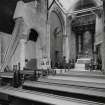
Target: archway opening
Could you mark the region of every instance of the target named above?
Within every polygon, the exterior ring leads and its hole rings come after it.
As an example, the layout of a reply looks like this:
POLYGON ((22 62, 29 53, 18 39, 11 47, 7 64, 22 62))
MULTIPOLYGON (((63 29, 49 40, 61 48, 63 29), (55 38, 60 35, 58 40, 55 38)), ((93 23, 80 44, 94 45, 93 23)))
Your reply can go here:
POLYGON ((75 18, 76 19, 72 21, 72 30, 75 34, 76 44, 76 57, 77 59, 82 58, 88 57, 89 58, 93 58, 94 51, 95 37, 95 25, 96 19, 95 15, 91 14, 93 15, 89 14, 91 15, 83 16, 82 16, 75 18))
MULTIPOLYGON (((99 16, 99 14, 95 11, 99 11, 97 12, 101 11, 98 9, 92 12, 91 10, 89 11, 82 11, 83 9, 88 10, 88 8, 96 7, 97 5, 95 1, 93 0, 86 1, 84 0, 80 0, 77 2, 79 3, 75 5, 74 13, 76 11, 78 12, 76 13, 74 19, 73 17, 71 24, 73 34, 74 32, 75 38, 75 49, 76 55, 75 55, 77 59, 76 65, 76 69, 79 68, 79 64, 84 64, 84 66, 83 70, 89 70, 87 69, 97 70, 98 66, 98 62, 97 59, 95 43, 96 43, 96 24, 97 20, 96 22, 96 17, 100 17, 101 18, 101 16, 99 16), (90 67, 88 62, 90 62, 90 63, 92 66, 90 67), (94 64, 96 66, 93 66, 94 64), (81 9, 81 13, 80 11, 81 9)), ((81 68, 80 69, 81 71, 81 68)))
POLYGON ((52 11, 50 15, 50 52, 51 64, 52 69, 53 68, 57 67, 55 68, 60 68, 58 67, 62 60, 63 56, 63 30, 62 23, 61 14, 59 17, 59 13, 56 12, 58 11, 52 11))
POLYGON ((36 42, 38 38, 39 35, 36 30, 32 29, 30 29, 29 38, 29 40, 36 42))
POLYGON ((33 68, 37 68, 37 44, 39 35, 37 31, 34 29, 30 29, 30 30, 27 43, 26 44, 25 50, 26 50, 25 54, 26 60, 25 64, 26 62, 26 67, 33 68))
POLYGON ((80 11, 80 10, 82 11, 76 14, 74 19, 72 19, 72 23, 71 24, 72 28, 72 32, 75 33, 76 45, 76 57, 77 59, 83 57, 88 57, 93 58, 94 54, 94 49, 95 51, 94 47, 95 41, 95 31, 96 19, 96 15, 92 13, 90 9, 90 11, 86 11, 84 12, 81 10, 90 8, 95 7, 97 7, 97 3, 93 0, 87 0, 89 1, 83 0, 77 0, 79 1, 75 4, 74 11, 80 11))

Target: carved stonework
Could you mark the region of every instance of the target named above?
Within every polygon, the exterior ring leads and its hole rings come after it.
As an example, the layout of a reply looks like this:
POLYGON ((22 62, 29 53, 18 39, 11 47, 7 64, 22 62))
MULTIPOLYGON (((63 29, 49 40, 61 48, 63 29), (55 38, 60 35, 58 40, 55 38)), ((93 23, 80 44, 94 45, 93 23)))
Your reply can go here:
POLYGON ((93 15, 82 16, 84 17, 80 17, 74 18, 76 19, 72 21, 72 25, 74 26, 78 26, 90 24, 94 24, 95 22, 95 17, 96 19, 95 15, 91 14, 93 15))

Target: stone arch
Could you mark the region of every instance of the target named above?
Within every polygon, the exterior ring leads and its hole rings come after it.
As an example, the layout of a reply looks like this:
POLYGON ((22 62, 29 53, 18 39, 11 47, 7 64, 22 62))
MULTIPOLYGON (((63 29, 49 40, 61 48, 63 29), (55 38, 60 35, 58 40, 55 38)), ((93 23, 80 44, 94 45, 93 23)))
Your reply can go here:
MULTIPOLYGON (((75 14, 74 17, 73 21, 71 22, 77 23, 77 27, 74 23, 74 29, 76 30, 73 30, 73 27, 72 28, 73 32, 74 31, 75 31, 76 37, 76 54, 77 58, 86 57, 87 57, 87 56, 92 58, 94 53, 94 48, 95 36, 95 26, 96 16, 99 15, 101 15, 96 12, 97 11, 93 11, 96 13, 94 14, 90 14, 90 16, 89 18, 88 16, 88 20, 91 16, 91 18, 88 22, 86 27, 86 24, 84 27, 84 23, 81 22, 86 20, 85 19, 85 18, 80 19, 80 16, 84 14, 82 13, 87 14, 89 14, 91 11, 89 12, 88 10, 88 13, 87 12, 79 13, 75 14), (88 41, 88 38, 91 37, 91 41, 88 41), (87 44, 85 41, 86 40, 87 42, 91 42, 87 44), (89 33, 86 32, 89 31, 89 33), (94 27, 94 28, 90 28, 93 27, 94 27), (77 14, 77 18, 76 16, 77 14), (78 17, 79 15, 79 19, 78 17), (83 27, 82 25, 83 23, 83 27), (78 26, 80 25, 80 27, 78 26), (78 24, 79 22, 79 25, 78 24)), ((99 0, 95 1, 97 0, 87 0, 89 1, 83 0, 78 0, 74 5, 73 9, 72 7, 73 12, 78 11, 84 9, 86 9, 94 7, 99 7, 100 5, 96 2, 99 0)), ((100 14, 101 11, 99 11, 101 9, 97 9, 100 14)))
POLYGON ((52 12, 54 12, 58 17, 61 23, 62 27, 63 34, 64 34, 65 28, 65 20, 62 12, 58 6, 56 6, 53 8, 52 9, 49 13, 48 16, 48 20, 50 24, 50 17, 52 12))
POLYGON ((60 9, 58 8, 60 7, 55 7, 50 11, 49 15, 49 19, 50 29, 50 56, 51 60, 54 65, 52 66, 53 68, 55 64, 54 64, 56 60, 57 61, 59 61, 57 62, 61 61, 61 60, 63 56, 63 37, 65 30, 65 23, 63 15, 60 9))

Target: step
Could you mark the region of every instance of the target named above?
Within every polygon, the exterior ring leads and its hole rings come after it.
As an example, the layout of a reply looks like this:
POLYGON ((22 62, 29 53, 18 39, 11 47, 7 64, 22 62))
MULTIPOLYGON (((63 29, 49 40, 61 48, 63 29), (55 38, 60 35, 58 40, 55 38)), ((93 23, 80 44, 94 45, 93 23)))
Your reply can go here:
POLYGON ((51 105, 89 105, 90 102, 92 105, 101 105, 101 104, 94 102, 79 100, 74 98, 74 99, 72 98, 60 96, 46 93, 35 91, 18 88, 6 87, 0 87, 0 93, 5 94, 11 96, 17 97, 23 99, 24 99, 35 102, 36 100, 36 102, 40 102, 45 104, 48 105, 46 104, 51 105))
POLYGON ((85 87, 71 86, 59 84, 55 84, 48 82, 50 83, 38 82, 27 81, 23 84, 23 88, 25 89, 39 91, 41 92, 54 94, 68 97, 74 97, 82 99, 86 98, 86 100, 88 96, 89 100, 94 101, 96 101, 105 102, 105 89, 89 88, 85 87))
POLYGON ((103 73, 101 71, 97 70, 94 71, 94 70, 90 72, 91 71, 77 71, 77 72, 73 70, 75 69, 72 69, 68 72, 68 73, 72 74, 70 73, 75 74, 84 74, 82 75, 87 74, 92 75, 90 74, 95 75, 103 75, 103 73))
POLYGON ((73 69, 73 70, 68 71, 70 72, 66 72, 62 74, 56 74, 56 76, 63 76, 76 77, 84 77, 88 78, 86 77, 91 78, 96 78, 97 80, 97 78, 101 79, 105 79, 105 75, 101 74, 103 73, 99 71, 95 72, 91 71, 92 72, 88 71, 76 71, 73 69))
POLYGON ((104 84, 105 83, 105 79, 101 78, 95 78, 81 77, 74 77, 66 76, 62 76, 58 75, 60 76, 49 76, 46 78, 51 79, 62 80, 66 80, 70 81, 68 80, 75 81, 88 82, 96 83, 100 83, 104 84))
POLYGON ((82 87, 95 88, 105 89, 105 83, 101 83, 89 82, 85 81, 87 82, 79 81, 67 80, 53 79, 46 79, 48 78, 44 79, 46 78, 42 79, 44 78, 40 79, 37 81, 47 83, 60 84, 71 86, 77 86, 82 87))
POLYGON ((84 67, 77 67, 73 70, 76 71, 86 71, 84 67))

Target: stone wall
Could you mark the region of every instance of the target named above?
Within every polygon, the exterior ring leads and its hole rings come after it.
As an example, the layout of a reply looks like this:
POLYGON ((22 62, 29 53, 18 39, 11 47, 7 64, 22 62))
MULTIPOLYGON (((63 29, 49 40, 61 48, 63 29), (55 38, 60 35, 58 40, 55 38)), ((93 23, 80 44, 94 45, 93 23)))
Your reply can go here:
POLYGON ((96 26, 95 39, 95 45, 101 44, 103 41, 103 22, 102 24, 103 20, 102 22, 102 17, 100 17, 96 16, 96 26))
POLYGON ((4 62, 4 57, 7 50, 10 44, 11 39, 11 35, 6 33, 1 32, 0 35, 0 68, 1 66, 4 62))
MULTIPOLYGON (((26 45, 25 43, 25 48, 26 52, 24 56, 24 62, 26 58, 27 59, 31 60, 29 59, 33 58, 36 58, 37 60, 38 68, 42 67, 41 66, 40 64, 42 57, 48 55, 45 53, 48 53, 47 44, 47 19, 46 21, 47 17, 47 0, 40 0, 39 2, 38 0, 38 5, 35 6, 34 0, 33 2, 25 3, 21 1, 18 2, 17 5, 14 15, 14 18, 17 19, 17 18, 22 17, 24 21, 24 24, 23 29, 24 29, 22 34, 28 38, 25 39, 28 39, 29 35, 30 29, 34 29, 38 34, 38 38, 36 42, 34 43, 27 40, 26 45), (25 29, 25 34, 24 32, 25 29)), ((20 53, 22 53, 21 51, 20 53)), ((17 56, 16 54, 15 56, 17 56)))

